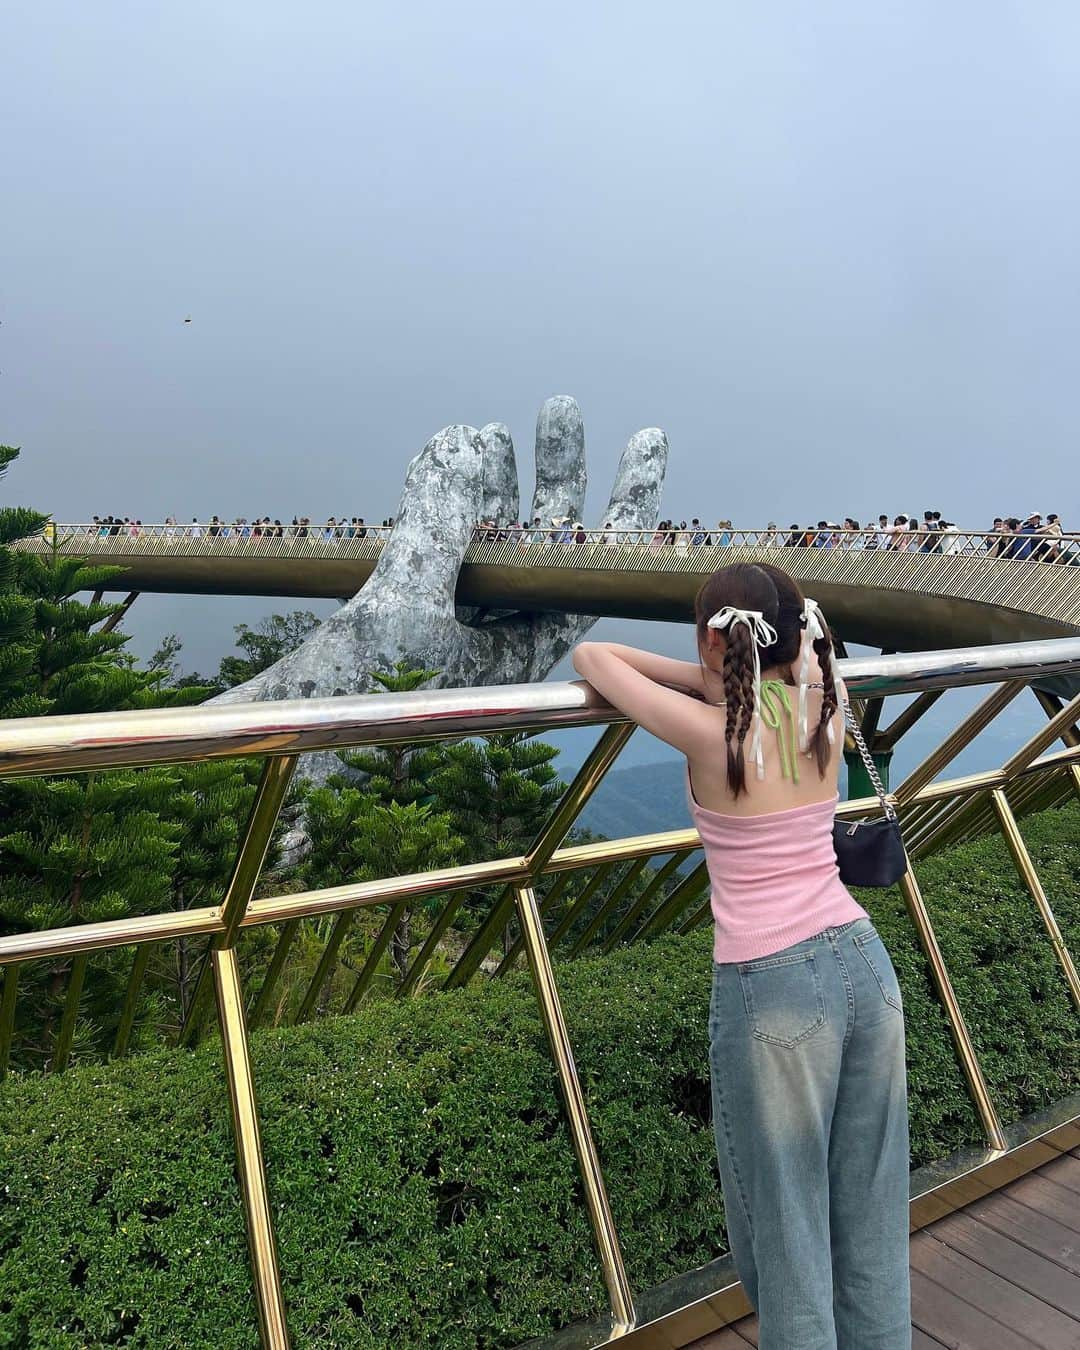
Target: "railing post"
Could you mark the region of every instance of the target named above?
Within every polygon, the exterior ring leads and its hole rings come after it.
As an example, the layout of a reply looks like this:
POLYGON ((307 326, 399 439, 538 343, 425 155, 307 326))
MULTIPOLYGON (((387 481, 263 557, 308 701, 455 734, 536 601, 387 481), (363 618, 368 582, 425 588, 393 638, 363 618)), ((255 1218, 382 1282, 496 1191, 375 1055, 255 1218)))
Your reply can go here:
POLYGON ((190 1035, 198 1023, 200 992, 208 986, 207 971, 212 973, 230 1101, 239 1176, 242 1193, 263 1350, 288 1350, 289 1342, 267 1187, 236 948, 242 921, 261 873, 277 821, 298 757, 282 756, 267 758, 221 910, 223 930, 215 935, 200 974, 180 1039, 190 1035))
POLYGON ((19 963, 11 963, 3 969, 3 990, 0 999, 0 1082, 7 1075, 14 1029, 17 991, 20 968, 19 963))
POLYGON ((284 1302, 270 1210, 241 989, 235 945, 213 950, 211 956, 236 1146, 238 1169, 243 1199, 262 1344, 265 1350, 288 1350, 289 1344, 284 1302))
POLYGON ((589 1121, 534 892, 531 887, 517 887, 515 893, 518 915, 541 1012, 551 1048, 584 1185, 591 1223, 598 1248, 605 1281, 618 1330, 626 1330, 634 1326, 635 1316, 632 1295, 589 1121))
MULTIPOLYGON (((569 831, 580 812, 636 728, 635 723, 617 723, 606 728, 563 795, 552 815, 531 846, 523 860, 523 868, 534 877, 540 874, 569 831)), ((444 983, 444 988, 461 987, 475 974, 498 934, 504 927, 514 903, 507 893, 499 899, 444 983)))
POLYGON ((991 792, 991 800, 1005 839, 1018 870, 1036 905, 1066 979, 1074 1003, 1080 1011, 1080 978, 1043 887, 1004 791, 998 787, 991 792))
POLYGON ((1006 1150, 1007 1143, 941 952, 926 905, 910 865, 899 885, 930 968, 931 977, 946 1015, 960 1062, 972 1098, 980 1117, 989 1147, 996 1150, 1006 1150))
MULTIPOLYGON (((240 926, 257 884, 269 849, 274 829, 298 759, 292 755, 266 758, 248 821, 221 909, 223 930, 212 939, 210 951, 234 945, 240 926)), ((188 1043, 195 1034, 210 985, 210 953, 202 964, 179 1036, 180 1044, 188 1043)))

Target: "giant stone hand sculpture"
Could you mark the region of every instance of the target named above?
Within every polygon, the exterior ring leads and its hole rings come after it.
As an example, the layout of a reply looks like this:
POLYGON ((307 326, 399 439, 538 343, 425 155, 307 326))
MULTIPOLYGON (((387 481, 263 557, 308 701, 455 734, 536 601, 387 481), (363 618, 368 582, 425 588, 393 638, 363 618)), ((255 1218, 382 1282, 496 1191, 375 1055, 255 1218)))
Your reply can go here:
MULTIPOLYGON (((211 700, 217 703, 274 700, 367 692, 376 687, 369 672, 389 670, 398 661, 439 671, 437 683, 446 687, 540 681, 595 622, 595 617, 544 613, 517 613, 484 619, 454 605, 458 571, 479 519, 511 520, 518 517, 517 469, 510 431, 496 422, 478 431, 465 425, 448 426, 432 438, 410 465, 393 531, 368 581, 356 595, 333 614, 300 647, 251 680, 211 700)), ((586 484, 584 429, 577 401, 564 395, 548 399, 539 413, 536 432, 536 479, 532 515, 547 524, 555 515, 581 520, 586 484)), ((664 432, 652 427, 635 433, 624 450, 604 520, 616 528, 651 529, 656 523, 669 446, 664 432)), ((303 776, 318 778, 341 764, 334 755, 304 756, 303 776)))

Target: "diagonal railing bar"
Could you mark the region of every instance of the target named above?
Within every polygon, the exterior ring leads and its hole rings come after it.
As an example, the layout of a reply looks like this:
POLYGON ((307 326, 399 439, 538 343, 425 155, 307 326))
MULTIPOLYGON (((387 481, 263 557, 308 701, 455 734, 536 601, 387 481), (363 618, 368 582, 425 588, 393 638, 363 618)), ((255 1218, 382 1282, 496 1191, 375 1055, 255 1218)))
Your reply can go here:
POLYGON ((294 917, 285 923, 279 936, 257 997, 249 1015, 249 1025, 253 1027, 258 1025, 264 1018, 277 983, 286 964, 291 947, 299 929, 301 920, 294 917))
POLYGON ((910 865, 899 885, 929 967, 931 978, 946 1016, 958 1058, 972 1098, 978 1112, 990 1149, 1003 1149, 1007 1146, 999 1117, 995 1108, 969 1031, 958 1001, 923 896, 910 865))
POLYGON ((933 852, 938 852, 960 838, 964 831, 985 807, 986 793, 992 785, 980 785, 964 797, 959 806, 950 813, 945 813, 923 832, 911 846, 911 855, 918 860, 933 852))
POLYGON ((628 909, 601 945, 602 954, 608 954, 623 937, 630 927, 640 919, 672 876, 692 854, 693 850, 682 850, 673 854, 656 873, 641 894, 628 909))
POLYGON ((88 953, 80 953, 74 957, 67 982, 63 1010, 51 1062, 51 1068, 54 1073, 61 1072, 66 1068, 71 1052, 89 957, 88 953))
POLYGON ((947 798, 937 798, 927 803, 922 804, 923 810, 917 818, 910 821, 906 815, 901 816, 902 826, 909 855, 913 857, 921 857, 924 841, 930 840, 943 824, 953 819, 956 813, 968 799, 960 793, 947 798))
POLYGON ((148 964, 153 948, 151 944, 145 943, 136 947, 132 967, 127 986, 124 1003, 114 1042, 112 1053, 112 1058, 121 1058, 127 1054, 139 997, 148 964))
POLYGON ((628 1330, 636 1322, 633 1298, 606 1189, 582 1091, 534 892, 531 887, 519 887, 516 892, 518 915, 539 1004, 552 1052, 585 1191, 590 1220, 599 1251, 603 1273, 616 1323, 615 1332, 628 1330))
POLYGON ((339 914, 334 924, 314 973, 310 981, 293 1020, 295 1025, 299 1025, 308 1019, 315 1007, 319 997, 336 964, 339 950, 353 923, 357 913, 357 909, 346 909, 339 914))
POLYGON ((677 932, 681 935, 686 935, 698 927, 711 917, 711 896, 678 927, 677 932))
MULTIPOLYGON (((641 858, 632 863, 626 874, 605 899, 573 943, 567 955, 572 959, 581 953, 600 929, 606 917, 616 910, 630 891, 647 865, 649 859, 641 858)), ((555 946, 554 934, 548 946, 555 946)))
MULTIPOLYGON (((606 868, 598 868, 582 890, 566 910, 547 938, 548 950, 553 950, 574 926, 605 881, 612 870, 621 864, 617 862, 609 864, 606 868)), ((619 881, 615 883, 615 889, 619 889, 628 874, 642 859, 634 859, 619 881)))
POLYGON ((221 929, 211 939, 210 949, 203 960, 188 1009, 180 1029, 179 1043, 188 1044, 196 1033, 210 988, 211 978, 210 952, 233 946, 261 874, 273 835, 297 762, 297 756, 270 756, 265 761, 247 823, 220 911, 221 929))
POLYGON ((1033 762, 1054 740, 1063 736, 1073 728, 1080 714, 1080 694, 1079 693, 1049 719, 1045 725, 1011 756, 1002 766, 1002 772, 1010 778, 1033 762))
MULTIPOLYGON (((527 876, 534 877, 540 874, 568 833, 583 807, 597 787, 635 728, 633 724, 621 723, 606 728, 564 793, 551 817, 524 855, 523 865, 527 876)), ((477 972, 498 936, 505 928, 515 905, 514 894, 507 894, 499 900, 449 974, 443 987, 448 989, 462 986, 477 972)))
POLYGON ((515 907, 514 889, 509 885, 495 901, 470 942, 447 976, 441 988, 448 989, 462 987, 476 974, 501 933, 506 929, 515 907))
MULTIPOLYGON (((542 920, 546 919, 565 892, 574 874, 568 870, 557 875, 539 902, 539 912, 542 920)), ((520 933, 514 940, 494 973, 496 978, 501 977, 511 969, 524 949, 524 937, 520 933)), ((616 864, 608 864, 596 869, 606 876, 616 864)))
POLYGON ((0 1082, 6 1076, 10 1061, 10 1055, 14 1031, 18 982, 21 968, 19 964, 14 963, 5 967, 3 973, 3 990, 0 996, 0 1082))
POLYGON ((525 866, 533 873, 540 873, 555 851, 563 842, 586 803, 593 794, 637 727, 632 723, 622 723, 606 728, 566 790, 549 820, 525 854, 525 866))
MULTIPOLYGON (((411 993, 418 983, 434 954, 440 942, 467 898, 468 891, 460 889, 449 895, 421 948, 400 984, 397 993, 400 998, 411 993)), ((503 893, 508 893, 508 886, 503 893)))
POLYGON ((709 878, 707 864, 704 858, 674 889, 657 911, 643 924, 632 940, 636 942, 645 940, 663 931, 677 916, 700 892, 708 884, 709 878))
POLYGON ((863 712, 860 722, 860 728, 864 737, 868 743, 873 743, 876 739, 885 701, 883 697, 875 697, 866 701, 863 708, 863 712))
POLYGON ((937 702, 945 691, 940 689, 920 693, 887 727, 876 736, 873 748, 878 751, 886 751, 894 749, 897 744, 937 702))
MULTIPOLYGON (((1054 717, 1063 708, 1063 701, 1055 695, 1038 688, 1033 688, 1036 697, 1048 718, 1054 717)), ((1080 744, 1080 730, 1075 725, 1062 729, 1061 738, 1067 747, 1072 747, 1080 744)))
POLYGON ((406 899, 393 906, 372 947, 354 985, 345 1002, 342 1012, 349 1013, 354 1011, 366 993, 377 972, 378 967, 391 941, 393 933, 410 902, 406 899))
MULTIPOLYGON (((1050 806, 1062 806, 1072 798, 1072 781, 1067 773, 1046 774, 1041 781, 1036 780, 1038 790, 1021 798, 1016 791, 1005 790, 1006 798, 1018 821, 1024 820, 1029 816, 1050 806)), ((1022 780, 1017 786, 1023 786, 1028 780, 1022 780)), ((999 828, 996 819, 993 823, 993 828, 999 828)))
POLYGON ((954 793, 953 798, 944 801, 936 798, 928 800, 919 799, 900 809, 899 814, 906 842, 909 849, 930 820, 936 817, 944 810, 948 809, 950 802, 954 805, 957 799, 954 793))
POLYGON ((1053 946, 1056 958, 1061 966, 1075 1006, 1080 1012, 1080 978, 1019 828, 1014 814, 1002 789, 994 789, 990 795, 1001 829, 1020 875, 1035 902, 1040 917, 1053 946))
POLYGON ((1001 685, 977 706, 926 758, 896 788, 893 795, 900 806, 912 800, 920 788, 932 781, 1001 711, 1027 687, 1026 681, 1014 680, 1001 685))

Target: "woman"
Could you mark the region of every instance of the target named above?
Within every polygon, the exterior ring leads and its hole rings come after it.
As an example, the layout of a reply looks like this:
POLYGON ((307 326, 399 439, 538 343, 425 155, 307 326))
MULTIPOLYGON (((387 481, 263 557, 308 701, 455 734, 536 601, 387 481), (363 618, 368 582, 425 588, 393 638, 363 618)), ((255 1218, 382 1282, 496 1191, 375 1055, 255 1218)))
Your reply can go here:
POLYGON ((1049 513, 1046 518, 1047 523, 1042 527, 1039 533, 1047 537, 1047 542, 1039 546, 1034 556, 1037 560, 1049 563, 1058 561, 1061 553, 1061 541, 1063 537, 1063 531, 1059 516, 1055 513, 1049 513))
POLYGON ((832 835, 843 741, 842 686, 833 673, 831 638, 815 603, 804 599, 792 578, 775 566, 739 564, 719 570, 704 583, 696 599, 698 662, 684 662, 609 643, 582 643, 574 650, 574 666, 609 702, 687 756, 688 805, 704 846, 711 881, 714 936, 710 1050, 714 1128, 729 1236, 740 1279, 760 1318, 760 1350, 908 1350, 911 1343, 908 1261, 908 1127, 901 997, 891 962, 869 918, 839 880, 832 835))

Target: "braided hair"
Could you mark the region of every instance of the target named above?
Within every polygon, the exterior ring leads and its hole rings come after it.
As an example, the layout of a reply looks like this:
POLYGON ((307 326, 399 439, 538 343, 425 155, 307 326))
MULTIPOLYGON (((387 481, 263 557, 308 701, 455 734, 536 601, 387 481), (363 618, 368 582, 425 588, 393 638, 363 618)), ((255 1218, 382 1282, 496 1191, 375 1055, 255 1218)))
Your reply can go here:
MULTIPOLYGON (((799 646, 799 631, 797 624, 785 635, 779 627, 780 600, 775 582, 765 569, 751 564, 735 564, 715 572, 702 586, 694 602, 699 648, 704 646, 710 617, 726 606, 759 611, 778 632, 778 641, 760 652, 761 667, 789 664, 797 657, 799 646)), ((754 638, 745 624, 734 624, 727 631, 722 676, 727 712, 725 732, 728 784, 735 798, 747 791, 744 747, 756 711, 754 697, 754 638)))
MULTIPOLYGON (((734 564, 715 572, 699 589, 694 605, 699 648, 704 648, 710 617, 726 606, 759 611, 776 630, 777 641, 760 652, 761 668, 791 666, 798 658, 803 636, 802 617, 804 597, 793 577, 773 564, 734 564)), ((727 630, 722 676, 727 715, 725 731, 728 787, 736 798, 747 791, 744 746, 755 715, 753 684, 753 636, 744 624, 735 624, 727 630)), ((820 718, 810 737, 810 749, 821 777, 825 778, 831 755, 829 729, 839 703, 832 664, 832 638, 828 635, 812 644, 821 669, 824 693, 820 718)))
MULTIPOLYGON (((814 640, 813 647, 822 674, 823 696, 819 720, 810 737, 809 748, 815 759, 820 776, 825 776, 831 755, 829 731, 838 706, 838 699, 832 662, 833 648, 832 635, 826 624, 825 637, 814 640)), ((761 569, 769 574, 776 587, 779 600, 779 614, 778 633, 786 631, 791 623, 800 624, 805 599, 796 581, 784 570, 772 564, 761 564, 761 569)))

